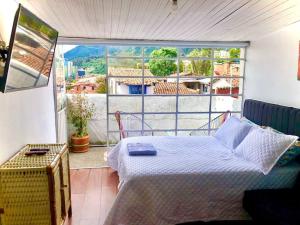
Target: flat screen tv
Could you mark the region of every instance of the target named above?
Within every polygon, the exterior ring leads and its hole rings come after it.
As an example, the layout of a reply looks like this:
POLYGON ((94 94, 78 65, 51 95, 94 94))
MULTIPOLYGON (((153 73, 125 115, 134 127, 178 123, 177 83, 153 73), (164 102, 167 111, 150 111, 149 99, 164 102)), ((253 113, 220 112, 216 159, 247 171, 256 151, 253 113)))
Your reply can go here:
POLYGON ((0 92, 9 92, 34 88, 46 86, 48 85, 52 63, 54 58, 56 42, 57 42, 58 32, 21 5, 20 4, 15 16, 10 42, 3 74, 0 74, 0 92))

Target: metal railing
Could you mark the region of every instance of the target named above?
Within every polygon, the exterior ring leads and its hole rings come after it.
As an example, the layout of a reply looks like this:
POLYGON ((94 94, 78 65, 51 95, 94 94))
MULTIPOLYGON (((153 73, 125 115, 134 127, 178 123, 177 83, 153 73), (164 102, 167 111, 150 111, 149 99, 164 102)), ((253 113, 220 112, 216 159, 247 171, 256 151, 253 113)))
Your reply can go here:
POLYGON ((231 114, 231 113, 232 112, 228 111, 212 119, 211 121, 204 125, 198 128, 197 130, 193 131, 188 135, 193 136, 209 135, 209 130, 217 130, 223 123, 231 114))
MULTIPOLYGON (((152 129, 150 125, 144 121, 139 117, 133 114, 123 114, 119 111, 115 112, 116 121, 118 124, 120 135, 120 139, 125 138, 131 136, 145 136, 145 133, 136 126, 142 126, 142 122, 145 130, 153 136, 154 136, 154 129, 152 129), (141 135, 136 135, 138 133, 141 135)), ((223 123, 231 114, 231 113, 232 112, 228 111, 226 112, 221 114, 214 118, 209 122, 205 124, 197 129, 189 133, 190 136, 196 136, 209 135, 209 130, 217 130, 223 123)))

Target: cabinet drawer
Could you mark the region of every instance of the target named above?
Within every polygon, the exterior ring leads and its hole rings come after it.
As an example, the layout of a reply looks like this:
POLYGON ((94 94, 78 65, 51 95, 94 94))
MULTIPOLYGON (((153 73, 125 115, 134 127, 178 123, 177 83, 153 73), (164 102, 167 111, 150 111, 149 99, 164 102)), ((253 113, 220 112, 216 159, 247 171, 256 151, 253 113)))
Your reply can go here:
POLYGON ((63 223, 62 212, 62 202, 61 185, 61 173, 59 167, 55 167, 57 168, 54 170, 54 205, 53 203, 54 209, 53 208, 55 215, 56 225, 60 225, 63 223))
POLYGON ((62 154, 61 158, 61 162, 60 167, 61 173, 62 191, 62 212, 64 218, 66 216, 68 212, 67 212, 70 206, 71 202, 70 189, 69 170, 69 155, 68 151, 66 151, 62 154))

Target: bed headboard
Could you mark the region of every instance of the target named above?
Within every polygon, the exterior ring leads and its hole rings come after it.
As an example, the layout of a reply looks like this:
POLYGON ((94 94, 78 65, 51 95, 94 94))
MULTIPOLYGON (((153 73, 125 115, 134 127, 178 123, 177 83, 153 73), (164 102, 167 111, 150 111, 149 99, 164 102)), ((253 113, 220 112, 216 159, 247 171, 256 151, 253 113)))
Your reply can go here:
POLYGON ((287 134, 300 136, 300 109, 268 103, 250 99, 244 101, 243 116, 257 124, 263 126, 268 126, 287 134))

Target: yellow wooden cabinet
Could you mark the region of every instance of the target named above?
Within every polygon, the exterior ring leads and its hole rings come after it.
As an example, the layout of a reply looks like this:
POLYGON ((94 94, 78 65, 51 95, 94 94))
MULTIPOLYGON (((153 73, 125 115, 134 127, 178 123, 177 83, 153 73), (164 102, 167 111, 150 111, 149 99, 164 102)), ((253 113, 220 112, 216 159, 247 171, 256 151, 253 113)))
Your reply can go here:
POLYGON ((67 146, 62 144, 50 144, 46 145, 28 145, 0 167, 0 225, 62 225, 66 217, 71 215, 71 194, 69 166, 69 154, 67 146), (25 154, 33 148, 46 148, 51 149, 44 155, 38 155, 26 156, 25 154))

